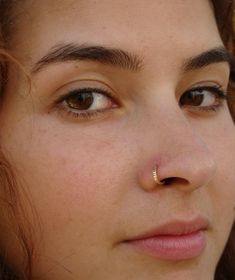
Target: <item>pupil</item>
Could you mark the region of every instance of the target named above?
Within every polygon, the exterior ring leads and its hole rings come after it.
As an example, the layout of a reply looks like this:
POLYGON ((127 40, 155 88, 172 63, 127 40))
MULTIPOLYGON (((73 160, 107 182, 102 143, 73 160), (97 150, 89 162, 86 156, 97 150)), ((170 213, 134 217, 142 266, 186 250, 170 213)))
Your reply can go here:
POLYGON ((186 94, 181 97, 181 103, 182 105, 197 106, 201 105, 202 101, 203 103, 204 95, 199 92, 190 92, 186 94))
POLYGON ((68 96, 67 103, 71 108, 81 110, 86 110, 90 108, 92 104, 94 99, 92 93, 78 93, 74 92, 69 98, 68 96))

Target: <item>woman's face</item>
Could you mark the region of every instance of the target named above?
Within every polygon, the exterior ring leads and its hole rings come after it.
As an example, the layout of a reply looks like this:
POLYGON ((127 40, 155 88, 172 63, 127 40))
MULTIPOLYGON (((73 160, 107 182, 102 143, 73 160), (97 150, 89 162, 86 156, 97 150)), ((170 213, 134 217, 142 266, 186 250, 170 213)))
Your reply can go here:
POLYGON ((29 193, 32 204, 38 215, 41 229, 40 243, 36 243, 34 274, 38 279, 135 280, 173 279, 184 280, 213 279, 213 274, 230 232, 234 220, 235 192, 235 179, 233 171, 235 167, 235 129, 223 93, 227 89, 229 74, 229 63, 214 20, 212 8, 208 1, 201 0, 195 1, 144 1, 74 0, 60 1, 30 1, 20 8, 19 15, 16 19, 17 27, 12 38, 12 48, 30 76, 32 83, 31 92, 26 80, 20 72, 12 68, 1 115, 1 144, 29 193), (166 185, 155 185, 152 172, 156 164, 159 179, 168 179, 166 185))

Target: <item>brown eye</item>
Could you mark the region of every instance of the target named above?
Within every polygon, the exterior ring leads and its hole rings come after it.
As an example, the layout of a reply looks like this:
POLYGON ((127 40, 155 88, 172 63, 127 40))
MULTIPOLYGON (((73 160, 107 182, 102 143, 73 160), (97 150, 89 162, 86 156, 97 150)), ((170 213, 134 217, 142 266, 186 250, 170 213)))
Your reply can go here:
POLYGON ((104 90, 92 88, 82 88, 80 89, 76 89, 68 93, 66 96, 62 97, 59 101, 62 105, 67 111, 80 112, 85 112, 104 111, 113 108, 117 107, 117 105, 113 100, 113 98, 109 96, 110 94, 104 91, 104 90))
POLYGON ((94 101, 94 97, 92 92, 86 92, 82 93, 74 91, 71 95, 67 97, 66 102, 69 107, 73 109, 80 110, 85 110, 89 109, 92 105, 94 101))
POLYGON ((224 92, 219 88, 221 87, 210 86, 206 86, 204 87, 200 87, 189 90, 184 93, 181 97, 179 101, 179 105, 182 107, 195 107, 201 110, 214 110, 219 107, 222 106, 223 100, 226 100, 226 96, 224 92))
MULTIPOLYGON (((205 94, 203 92, 197 91, 192 91, 184 93, 180 99, 180 104, 184 106, 184 105, 191 106, 200 106, 203 102, 205 98, 205 94)), ((212 97, 212 102, 214 98, 212 94, 211 93, 212 97)))

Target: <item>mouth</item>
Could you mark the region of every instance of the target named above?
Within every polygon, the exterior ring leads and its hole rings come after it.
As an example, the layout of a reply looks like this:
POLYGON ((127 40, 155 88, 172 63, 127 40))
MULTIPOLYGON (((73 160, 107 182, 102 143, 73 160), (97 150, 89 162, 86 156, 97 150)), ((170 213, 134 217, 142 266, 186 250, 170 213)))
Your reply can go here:
POLYGON ((184 221, 180 220, 176 220, 170 221, 148 232, 135 237, 130 239, 124 242, 129 246, 131 246, 138 251, 144 253, 161 260, 177 261, 186 260, 198 257, 202 254, 205 249, 206 245, 206 231, 209 225, 208 220, 200 217, 192 220, 184 221))

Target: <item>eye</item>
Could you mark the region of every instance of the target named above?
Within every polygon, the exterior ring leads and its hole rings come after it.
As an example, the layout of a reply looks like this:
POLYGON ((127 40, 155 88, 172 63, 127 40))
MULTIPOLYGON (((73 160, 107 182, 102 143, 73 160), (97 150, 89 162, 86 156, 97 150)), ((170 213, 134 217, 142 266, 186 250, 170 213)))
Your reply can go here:
POLYGON ((207 86, 205 87, 199 87, 191 89, 185 92, 181 97, 179 101, 180 106, 183 107, 192 108, 197 109, 203 111, 215 111, 221 107, 222 107, 223 103, 223 101, 227 98, 225 94, 220 88, 221 87, 211 86, 207 86))
POLYGON ((80 90, 75 90, 68 95, 64 101, 64 102, 69 108, 81 111, 86 110, 99 110, 104 109, 112 105, 112 103, 110 99, 105 95, 93 89, 83 89, 82 91, 80 90))
POLYGON ((63 96, 56 102, 61 110, 74 117, 79 118, 88 118, 94 116, 98 114, 104 113, 110 109, 118 107, 117 102, 116 103, 110 93, 102 89, 94 88, 82 88, 80 89, 75 89, 63 96))

